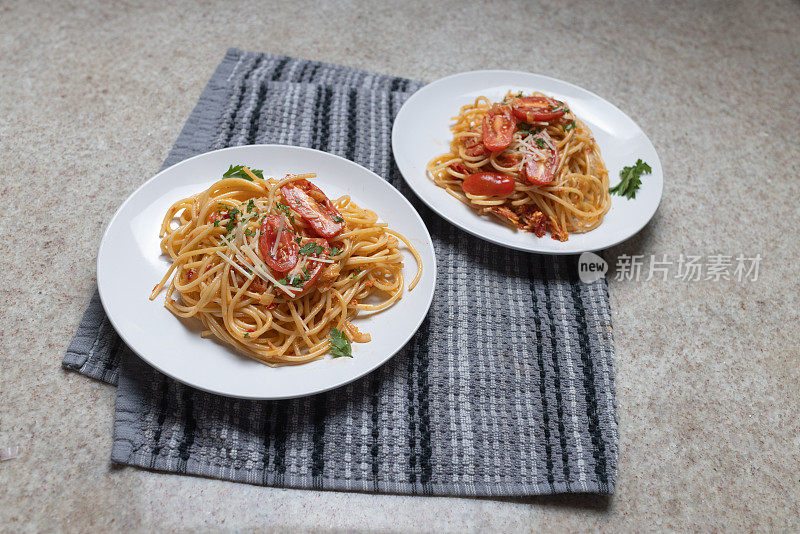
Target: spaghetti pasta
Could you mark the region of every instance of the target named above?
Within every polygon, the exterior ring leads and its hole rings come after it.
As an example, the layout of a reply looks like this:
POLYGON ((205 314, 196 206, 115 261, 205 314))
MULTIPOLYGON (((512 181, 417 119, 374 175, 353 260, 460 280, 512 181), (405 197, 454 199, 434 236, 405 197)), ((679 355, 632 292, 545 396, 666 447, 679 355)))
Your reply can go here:
POLYGON ((569 110, 565 104, 538 92, 528 96, 509 92, 499 104, 481 96, 473 103, 462 107, 451 128, 453 136, 449 152, 436 157, 427 164, 427 174, 440 187, 481 214, 490 214, 508 225, 542 236, 548 231, 555 240, 567 241, 569 233, 583 233, 597 228, 610 208, 609 177, 597 144, 590 129, 569 110))
POLYGON ((162 251, 171 257, 172 265, 149 297, 152 301, 166 285, 165 307, 180 318, 197 317, 204 326, 203 337, 214 336, 247 355, 269 365, 291 365, 309 362, 329 352, 337 334, 341 342, 369 342, 369 334, 362 333, 350 322, 361 312, 381 312, 402 299, 404 284, 401 245, 410 250, 417 263, 417 273, 409 285, 411 291, 422 276, 422 260, 417 250, 405 237, 378 220, 377 214, 356 205, 348 195, 331 201, 310 181, 316 174, 288 175, 283 179, 263 178, 260 172, 238 165, 236 174, 213 183, 207 190, 176 202, 165 214, 160 231, 162 251))

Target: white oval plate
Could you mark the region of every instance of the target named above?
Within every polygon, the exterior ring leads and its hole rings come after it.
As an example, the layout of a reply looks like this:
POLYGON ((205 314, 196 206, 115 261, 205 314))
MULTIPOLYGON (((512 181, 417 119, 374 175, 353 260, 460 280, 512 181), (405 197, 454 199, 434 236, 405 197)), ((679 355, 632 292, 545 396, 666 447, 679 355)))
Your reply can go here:
POLYGON ((407 100, 397 115, 392 131, 392 148, 399 169, 412 190, 433 210, 458 227, 482 239, 514 249, 547 254, 572 254, 608 248, 634 235, 652 218, 660 202, 663 185, 662 167, 654 147, 642 130, 626 115, 612 104, 596 95, 572 84, 545 76, 513 71, 473 71, 446 77, 425 86, 407 100), (599 228, 584 234, 571 234, 565 243, 547 237, 537 238, 531 233, 515 230, 488 217, 480 216, 436 185, 426 174, 426 165, 433 157, 448 151, 452 135, 449 128, 462 105, 473 103, 475 98, 482 95, 493 101, 500 101, 508 90, 526 92, 539 91, 566 102, 574 113, 590 127, 598 143, 613 187, 620 181, 619 172, 623 167, 633 165, 639 157, 651 166, 652 174, 642 176, 642 186, 633 200, 612 194, 612 206, 599 228))
POLYGON ((374 370, 400 350, 418 329, 431 305, 436 277, 436 263, 430 236, 422 220, 412 206, 400 193, 371 171, 338 156, 306 148, 277 145, 249 145, 210 152, 188 159, 161 172, 144 184, 125 201, 111 220, 100 245, 97 265, 99 294, 111 323, 130 348, 156 369, 190 386, 222 395, 254 399, 283 399, 315 394, 346 384, 374 370), (386 311, 355 319, 358 327, 372 336, 372 341, 365 344, 353 343, 353 358, 335 358, 329 357, 300 366, 270 367, 244 356, 213 338, 200 338, 201 323, 198 319, 181 320, 164 308, 164 291, 153 301, 149 300, 150 291, 170 267, 169 257, 160 253, 158 232, 166 210, 177 200, 201 192, 222 175, 229 165, 239 163, 262 169, 265 176, 282 177, 287 173, 317 172, 315 183, 333 199, 348 193, 359 206, 373 211, 392 228, 402 233, 418 248, 423 260, 423 276, 411 293, 406 288, 417 268, 412 255, 404 249, 406 289, 402 299, 386 311))

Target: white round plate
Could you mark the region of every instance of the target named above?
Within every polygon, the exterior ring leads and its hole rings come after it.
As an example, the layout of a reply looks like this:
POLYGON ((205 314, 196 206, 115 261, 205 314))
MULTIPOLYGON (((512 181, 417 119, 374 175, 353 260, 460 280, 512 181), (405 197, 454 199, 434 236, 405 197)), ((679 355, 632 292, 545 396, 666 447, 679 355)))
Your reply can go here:
MULTIPOLYGON (((130 348, 156 369, 190 386, 226 396, 255 399, 283 399, 315 394, 346 384, 374 370, 400 350, 418 329, 431 305, 436 277, 436 263, 430 236, 420 216, 401 194, 374 173, 350 161, 331 154, 306 148, 277 145, 249 145, 210 152, 188 159, 161 172, 144 184, 125 201, 111 220, 100 245, 97 265, 99 294, 111 323, 130 348), (281 177, 288 173, 316 172, 318 177, 313 180, 331 199, 348 193, 359 206, 376 212, 382 221, 403 234, 418 248, 423 260, 423 276, 412 292, 406 290, 401 300, 386 311, 357 318, 354 322, 361 330, 371 334, 373 341, 363 344, 353 343, 353 358, 329 357, 299 366, 270 367, 247 357, 213 338, 200 338, 201 324, 198 319, 180 320, 164 307, 164 291, 153 302, 148 299, 153 287, 172 264, 160 251, 158 234, 164 214, 175 201, 200 192, 222 176, 230 164, 244 164, 264 171, 264 176, 281 177)), ((417 269, 412 255, 403 248, 406 285, 417 269)))
POLYGON ((572 84, 545 76, 513 71, 473 71, 446 77, 425 86, 408 99, 397 115, 392 131, 392 147, 399 169, 412 190, 433 210, 458 227, 482 239, 514 249, 547 254, 572 254, 608 248, 634 235, 652 218, 661 199, 663 184, 662 167, 653 145, 641 129, 626 115, 612 104, 596 95, 572 84), (651 166, 652 174, 642 176, 642 185, 634 200, 612 195, 612 206, 599 228, 584 234, 571 234, 565 243, 548 237, 537 238, 531 233, 515 230, 486 216, 481 216, 437 186, 426 174, 426 165, 432 158, 448 151, 452 135, 449 128, 462 105, 473 103, 475 98, 482 95, 493 101, 500 101, 508 90, 526 92, 539 91, 566 102, 572 111, 591 128, 609 172, 612 187, 620 181, 619 172, 623 167, 633 165, 639 157, 651 166))

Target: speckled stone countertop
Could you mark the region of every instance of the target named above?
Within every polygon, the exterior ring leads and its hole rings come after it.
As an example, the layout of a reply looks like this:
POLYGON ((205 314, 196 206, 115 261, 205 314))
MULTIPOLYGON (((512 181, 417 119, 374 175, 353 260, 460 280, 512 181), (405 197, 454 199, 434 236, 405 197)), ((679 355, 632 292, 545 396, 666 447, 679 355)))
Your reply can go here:
POLYGON ((800 530, 800 295, 798 219, 800 93, 800 5, 796 2, 613 3, 599 7, 588 2, 384 3, 371 7, 353 2, 244 4, 234 9, 221 2, 186 5, 158 1, 111 6, 93 0, 61 4, 14 1, 0 3, 0 235, 2 310, 0 317, 0 447, 19 445, 20 457, 0 464, 0 530, 329 530, 436 531, 605 530, 800 530), (115 388, 60 369, 60 360, 94 288, 96 250, 105 225, 124 198, 157 171, 211 73, 229 46, 323 60, 423 80, 481 68, 518 69, 557 77, 596 92, 629 114, 649 135, 661 157, 665 178, 664 199, 654 219, 638 236, 607 252, 612 261, 627 253, 677 261, 680 255, 762 255, 758 280, 685 281, 670 274, 667 280, 609 280, 616 340, 616 372, 620 436, 619 479, 614 497, 570 496, 501 500, 395 496, 275 489, 112 466, 109 460, 115 388))

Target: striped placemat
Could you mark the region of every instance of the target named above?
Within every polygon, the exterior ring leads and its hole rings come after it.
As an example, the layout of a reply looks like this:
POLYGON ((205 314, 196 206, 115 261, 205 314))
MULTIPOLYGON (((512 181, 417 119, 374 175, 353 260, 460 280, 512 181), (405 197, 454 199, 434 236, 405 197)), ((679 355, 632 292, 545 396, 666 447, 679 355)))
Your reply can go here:
POLYGON ((113 330, 95 293, 62 365, 95 378, 118 385, 112 460, 118 463, 273 486, 403 493, 497 496, 576 492, 612 493, 616 477, 617 438, 614 401, 613 348, 608 294, 604 279, 587 285, 578 280, 575 258, 538 256, 502 248, 474 238, 445 222, 418 201, 404 183, 391 157, 391 123, 404 100, 423 83, 330 64, 230 49, 209 82, 164 165, 213 149, 252 143, 279 143, 313 147, 346 157, 376 172, 411 200, 431 232, 440 270, 432 310, 415 336, 399 354, 369 376, 325 394, 288 401, 256 402, 222 397, 189 388, 158 373, 133 354, 113 330))

